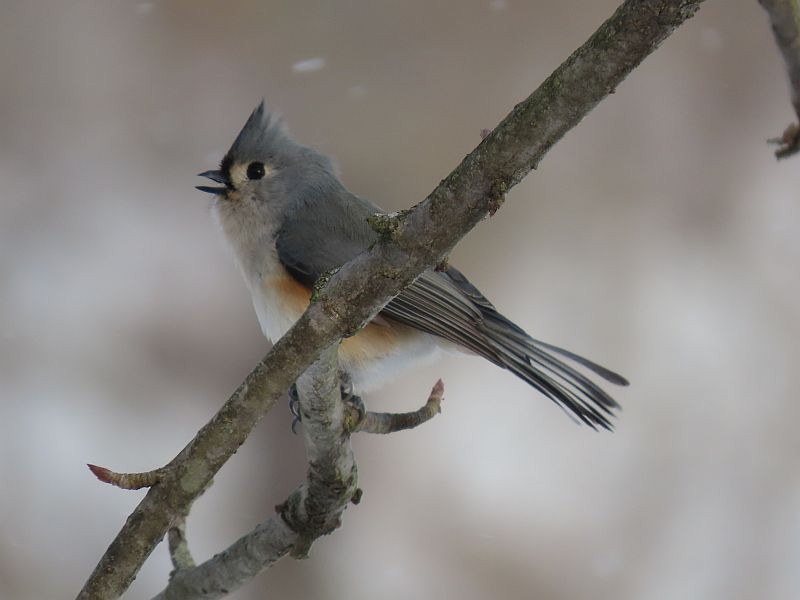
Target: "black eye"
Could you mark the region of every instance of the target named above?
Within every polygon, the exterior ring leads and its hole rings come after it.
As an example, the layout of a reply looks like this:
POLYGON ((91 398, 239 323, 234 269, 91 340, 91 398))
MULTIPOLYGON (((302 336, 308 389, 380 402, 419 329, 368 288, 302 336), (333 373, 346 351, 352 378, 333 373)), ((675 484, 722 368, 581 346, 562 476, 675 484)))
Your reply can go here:
POLYGON ((265 168, 263 163, 259 162, 252 162, 248 165, 246 173, 249 180, 258 180, 264 177, 265 173, 265 168))

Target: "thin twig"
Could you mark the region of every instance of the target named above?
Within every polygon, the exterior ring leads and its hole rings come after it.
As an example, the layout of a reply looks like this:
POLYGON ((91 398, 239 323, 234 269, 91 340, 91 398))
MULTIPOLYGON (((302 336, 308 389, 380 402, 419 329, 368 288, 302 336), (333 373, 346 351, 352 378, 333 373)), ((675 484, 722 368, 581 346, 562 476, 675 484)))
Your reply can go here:
POLYGON ((361 432, 377 434, 387 434, 416 427, 428 421, 441 412, 441 403, 443 399, 444 385, 440 378, 434 386, 425 405, 413 412, 401 413, 382 413, 368 412, 355 428, 353 432, 361 432))
POLYGON ((186 521, 186 517, 178 517, 168 532, 168 547, 174 571, 172 577, 177 572, 195 567, 196 565, 189 549, 185 531, 186 521))
POLYGON ((106 468, 91 464, 86 464, 92 473, 101 481, 122 489, 131 490, 136 490, 152 486, 159 482, 165 475, 166 468, 162 467, 148 472, 130 473, 118 473, 106 468))
MULTIPOLYGON (((769 16, 775 39, 783 57, 789 81, 792 105, 800 123, 800 5, 797 0, 758 0, 769 16)), ((784 158, 792 155, 800 151, 800 125, 793 123, 788 126, 780 137, 770 139, 769 142, 779 146, 775 152, 777 158, 784 158)))
MULTIPOLYGON (((625 79, 634 68, 680 25, 696 12, 703 0, 626 0, 610 19, 536 90, 504 119, 421 204, 397 217, 398 225, 390 235, 333 274, 301 318, 272 348, 215 416, 170 464, 162 480, 150 489, 101 558, 79 595, 80 599, 117 599, 130 585, 146 558, 163 538, 172 523, 202 491, 207 483, 245 440, 254 426, 310 364, 318 358, 322 350, 365 325, 386 304, 425 270, 439 263, 468 231, 501 206, 509 189, 535 167, 555 143, 625 79)), ((270 521, 264 535, 277 535, 273 542, 278 546, 287 541, 287 530, 270 521)))

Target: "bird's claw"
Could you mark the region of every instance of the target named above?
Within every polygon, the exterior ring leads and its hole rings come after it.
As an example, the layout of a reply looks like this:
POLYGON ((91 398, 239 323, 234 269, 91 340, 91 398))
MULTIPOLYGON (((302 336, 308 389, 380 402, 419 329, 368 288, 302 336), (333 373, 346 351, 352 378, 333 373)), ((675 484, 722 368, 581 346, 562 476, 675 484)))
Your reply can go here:
POLYGON ((353 386, 352 379, 348 373, 344 371, 340 371, 339 375, 340 387, 340 391, 342 399, 345 400, 349 397, 353 395, 354 390, 353 386))
MULTIPOLYGON (((341 398, 344 404, 356 413, 357 417, 351 418, 351 425, 348 429, 353 429, 363 420, 367 412, 366 407, 361 397, 354 394, 354 390, 350 376, 345 373, 340 373, 340 390, 341 398)), ((296 385, 297 384, 293 384, 288 391, 289 403, 289 409, 292 416, 291 430, 294 434, 298 434, 297 426, 302 423, 302 416, 300 411, 299 396, 296 385)))
POLYGON ((292 416, 291 430, 295 434, 297 434, 297 425, 303 422, 299 408, 299 395, 297 389, 296 384, 292 384, 288 392, 289 400, 289 409, 292 416))
POLYGON ((346 429, 352 430, 363 420, 367 412, 365 404, 360 396, 355 396, 351 378, 345 373, 340 373, 340 391, 342 400, 345 405, 357 413, 357 417, 351 420, 346 429))
POLYGON ((345 405, 355 410, 358 414, 358 423, 365 418, 367 412, 365 404, 360 396, 351 395, 346 398, 342 398, 345 405))

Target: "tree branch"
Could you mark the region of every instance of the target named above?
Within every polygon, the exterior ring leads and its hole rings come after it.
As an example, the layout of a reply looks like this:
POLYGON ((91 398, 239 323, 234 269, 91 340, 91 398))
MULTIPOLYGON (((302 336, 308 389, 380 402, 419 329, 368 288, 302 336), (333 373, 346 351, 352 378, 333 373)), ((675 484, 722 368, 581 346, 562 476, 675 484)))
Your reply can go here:
POLYGON ((324 352, 322 357, 297 381, 300 409, 303 419, 303 432, 309 468, 306 481, 282 504, 276 507, 282 518, 300 536, 290 552, 296 558, 305 558, 314 540, 338 528, 342 514, 356 490, 357 470, 350 442, 350 434, 345 424, 346 416, 341 397, 336 350, 338 343, 324 352))
MULTIPOLYGON (((118 598, 130 584, 143 563, 173 523, 244 440, 263 415, 320 354, 320 350, 357 331, 389 301, 426 269, 438 265, 469 230, 502 205, 507 191, 537 165, 549 149, 607 95, 678 26, 694 14, 703 0, 627 0, 606 23, 528 98, 519 104, 420 205, 396 217, 394 226, 387 229, 383 241, 341 268, 333 275, 297 323, 279 340, 209 423, 165 468, 165 473, 135 509, 90 576, 78 598, 118 598)), ((293 534, 285 523, 271 520, 267 532, 278 547, 294 545, 293 534)))
POLYGON ((799 122, 790 124, 779 138, 771 139, 770 142, 780 145, 775 153, 777 158, 785 158, 800 151, 800 6, 797 0, 758 0, 769 16, 775 39, 783 57, 787 72, 790 86, 791 101, 799 122))
POLYGON ((250 579, 288 554, 301 537, 289 527, 279 514, 274 514, 224 551, 196 567, 174 571, 167 587, 155 596, 153 600, 187 600, 191 598, 206 599, 220 598, 239 587, 250 579))
POLYGON ((425 405, 415 411, 406 413, 381 413, 367 412, 363 419, 357 424, 353 431, 377 434, 387 434, 416 427, 428 421, 441 412, 441 403, 443 399, 444 385, 440 378, 433 388, 425 405))
POLYGON ((134 473, 118 473, 107 468, 91 464, 87 464, 88 467, 98 480, 121 489, 134 490, 151 487, 161 480, 165 472, 165 468, 159 468, 151 471, 134 473))
POLYGON ((173 565, 174 572, 192 568, 196 565, 189 549, 185 531, 186 523, 186 517, 179 517, 168 531, 168 545, 170 557, 173 565))
POLYGON ((221 597, 237 588, 288 553, 297 558, 306 557, 312 543, 319 537, 332 532, 340 525, 342 513, 356 493, 357 471, 348 431, 345 425, 345 408, 341 402, 335 344, 298 379, 297 385, 304 426, 304 436, 309 467, 306 481, 283 503, 275 508, 277 513, 221 553, 197 567, 181 568, 175 572, 168 586, 155 599, 162 600, 197 598, 206 600, 221 597))
MULTIPOLYGON (((170 552, 175 569, 168 585, 154 600, 209 600, 221 597, 239 587, 289 553, 301 558, 306 556, 311 545, 317 538, 331 532, 339 526, 342 513, 350 502, 357 504, 361 497, 361 490, 356 488, 357 472, 350 441, 348 407, 342 405, 334 355, 329 353, 318 360, 298 381, 299 402, 303 418, 307 455, 310 465, 307 480, 285 502, 275 508, 277 513, 222 552, 195 568, 185 543, 183 520, 169 531, 170 552), (288 525, 294 536, 287 534, 280 525, 288 525)), ((438 413, 443 393, 443 385, 440 379, 433 389, 426 405, 413 413, 390 415, 369 412, 354 431, 385 433, 416 426, 428 420, 438 413)))

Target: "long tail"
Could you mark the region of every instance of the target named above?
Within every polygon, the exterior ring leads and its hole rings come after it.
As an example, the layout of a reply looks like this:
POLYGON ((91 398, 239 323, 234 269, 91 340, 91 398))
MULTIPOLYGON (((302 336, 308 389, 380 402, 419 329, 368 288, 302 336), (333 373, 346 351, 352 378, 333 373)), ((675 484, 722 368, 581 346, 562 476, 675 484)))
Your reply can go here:
POLYGON ((533 339, 523 330, 498 312, 492 303, 452 265, 443 272, 427 271, 408 288, 384 307, 381 314, 446 339, 489 360, 495 364, 511 371, 584 423, 592 427, 612 428, 609 418, 619 406, 606 392, 581 372, 566 362, 562 358, 591 371, 610 382, 619 385, 628 385, 627 381, 619 375, 586 359, 561 348, 533 339))
POLYGON ((592 428, 602 427, 609 430, 612 426, 609 418, 620 406, 611 396, 589 378, 556 356, 560 355, 586 368, 615 385, 628 385, 628 381, 623 377, 589 360, 561 348, 531 338, 526 332, 489 306, 480 306, 484 318, 481 329, 499 359, 496 364, 509 370, 592 428))

